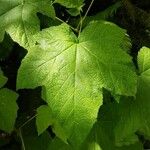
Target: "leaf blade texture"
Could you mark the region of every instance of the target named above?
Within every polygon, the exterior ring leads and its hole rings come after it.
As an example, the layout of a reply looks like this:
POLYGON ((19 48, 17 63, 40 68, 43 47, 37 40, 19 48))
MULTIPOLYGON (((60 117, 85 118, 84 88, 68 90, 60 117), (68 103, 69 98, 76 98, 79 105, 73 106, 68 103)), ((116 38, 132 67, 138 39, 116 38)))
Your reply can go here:
POLYGON ((7 79, 3 74, 2 70, 0 68, 0 88, 4 86, 7 81, 7 79))
POLYGON ((77 1, 71 0, 55 0, 55 3, 58 3, 68 8, 78 8, 82 6, 84 1, 82 0, 75 0, 77 1))
POLYGON ((150 135, 150 122, 149 117, 150 113, 149 108, 150 104, 149 100, 150 94, 149 95, 150 87, 150 60, 150 49, 146 47, 142 47, 144 48, 141 48, 138 54, 138 65, 139 71, 138 82, 138 86, 137 90, 136 99, 134 99, 126 97, 122 97, 119 104, 112 104, 112 111, 116 111, 115 117, 116 116, 118 116, 117 121, 115 128, 115 137, 117 145, 127 145, 132 144, 138 141, 138 137, 135 133, 139 133, 144 136, 144 137, 149 139, 150 135))
POLYGON ((2 88, 7 81, 7 78, 4 76, 2 71, 0 69, 0 89, 1 87, 0 92, 0 119, 1 117, 0 125, 0 129, 6 132, 11 133, 13 131, 15 122, 17 116, 17 112, 18 108, 16 101, 18 97, 18 94, 14 92, 13 91, 6 88, 2 88))
POLYGON ((38 1, 40 0, 10 0, 0 0, 0 23, 1 21, 0 28, 0 34, 1 32, 0 38, 1 40, 0 41, 2 41, 4 34, 4 33, 6 30, 14 41, 15 41, 25 48, 27 48, 32 45, 33 41, 33 37, 32 35, 38 33, 36 32, 40 31, 40 23, 36 13, 41 13, 50 17, 54 17, 55 15, 53 7, 52 8, 50 0, 38 1))
POLYGON ((23 61, 20 69, 19 69, 17 85, 18 88, 34 88, 38 86, 43 86, 43 96, 52 111, 52 115, 59 123, 63 129, 71 143, 78 145, 83 142, 96 120, 99 108, 102 104, 102 87, 106 88, 117 94, 121 94, 134 96, 136 91, 136 77, 130 56, 123 51, 120 46, 125 36, 125 31, 113 24, 102 22, 93 22, 83 30, 78 39, 67 25, 62 24, 62 25, 43 30, 44 31, 37 35, 37 45, 30 51, 23 61), (114 32, 109 36, 105 36, 112 31, 114 28, 114 32), (130 81, 130 85, 126 85, 126 81, 130 81), (127 76, 124 75, 125 71, 129 73, 127 76), (116 53, 111 52, 114 47, 116 53), (108 82, 107 77, 112 80, 108 82), (113 34, 115 38, 111 39, 113 34), (117 87, 121 84, 121 87, 117 87), (109 45, 107 41, 109 41, 109 45))
POLYGON ((8 89, 4 88, 0 90, 0 114, 1 120, 0 125, 0 129, 5 131, 9 133, 12 131, 13 131, 15 122, 17 116, 17 112, 18 108, 16 101, 18 97, 18 95, 14 92, 8 89))

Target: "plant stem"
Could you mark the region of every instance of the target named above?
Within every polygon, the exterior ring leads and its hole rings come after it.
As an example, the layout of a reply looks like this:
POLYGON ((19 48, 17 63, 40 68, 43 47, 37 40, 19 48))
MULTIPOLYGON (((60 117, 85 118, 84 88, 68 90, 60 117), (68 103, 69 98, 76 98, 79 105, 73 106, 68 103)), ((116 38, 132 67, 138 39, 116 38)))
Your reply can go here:
POLYGON ((82 22, 83 22, 88 14, 94 2, 94 0, 91 0, 91 2, 82 20, 82 22))
POLYGON ((80 17, 81 18, 79 23, 77 27, 78 30, 79 28, 79 35, 80 33, 82 28, 83 22, 87 16, 94 2, 94 0, 91 0, 91 2, 84 16, 82 17, 84 18, 80 17))
POLYGON ((54 4, 56 0, 55 0, 51 2, 51 6, 52 5, 54 4))
POLYGON ((78 33, 78 30, 73 27, 72 26, 68 24, 64 21, 61 19, 57 17, 54 18, 61 22, 67 24, 71 29, 77 33, 78 33))
POLYGON ((78 36, 80 35, 82 29, 83 19, 81 13, 80 14, 80 21, 77 28, 78 30, 79 31, 78 36), (79 28, 80 29, 78 29, 78 28, 79 28))
POLYGON ((20 129, 30 122, 31 121, 37 116, 37 114, 33 116, 20 126, 19 129, 20 129))
POLYGON ((22 145, 22 149, 25 150, 25 146, 24 141, 22 135, 21 129, 19 129, 19 133, 22 145))

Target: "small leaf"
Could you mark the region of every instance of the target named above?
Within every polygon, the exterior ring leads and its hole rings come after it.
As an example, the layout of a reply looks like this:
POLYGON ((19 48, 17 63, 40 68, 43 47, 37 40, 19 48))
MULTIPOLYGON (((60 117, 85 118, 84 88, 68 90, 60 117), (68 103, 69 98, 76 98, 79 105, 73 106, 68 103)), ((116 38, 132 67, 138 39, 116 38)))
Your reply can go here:
POLYGON ((37 109, 37 114, 36 121, 38 134, 40 134, 45 131, 48 127, 50 125, 52 125, 53 120, 50 118, 52 118, 51 115, 52 114, 50 108, 47 106, 42 106, 37 109))
MULTIPOLYGON (((149 72, 150 66, 150 57, 149 59, 150 53, 150 49, 146 47, 142 47, 138 54, 138 61, 139 71, 141 75, 149 72)), ((146 75, 149 77, 149 74, 146 75)))
POLYGON ((58 3, 68 8, 78 8, 82 6, 84 1, 85 0, 55 0, 55 3, 58 3))
POLYGON ((119 1, 115 3, 110 6, 104 10, 99 12, 95 15, 91 16, 87 16, 84 21, 82 26, 84 27, 92 21, 95 20, 93 21, 100 20, 110 20, 110 18, 114 18, 113 17, 116 13, 117 10, 122 6, 122 2, 120 1, 119 1))
POLYGON ((52 115, 52 111, 51 110, 48 106, 44 105, 40 107, 37 110, 37 114, 36 121, 37 129, 39 136, 42 133, 51 125, 57 136, 65 140, 63 141, 67 143, 67 136, 65 139, 65 134, 63 130, 59 125, 52 115))
POLYGON ((2 71, 1 70, 0 68, 0 88, 4 86, 6 84, 7 80, 8 79, 4 76, 2 71))
POLYGON ((15 120, 16 120, 18 107, 16 101, 18 97, 18 95, 14 92, 8 89, 4 89, 6 88, 0 90, 0 119, 1 117, 0 125, 0 129, 10 133, 14 128, 15 120))
POLYGON ((82 8, 71 8, 66 11, 72 16, 78 16, 79 15, 82 8))

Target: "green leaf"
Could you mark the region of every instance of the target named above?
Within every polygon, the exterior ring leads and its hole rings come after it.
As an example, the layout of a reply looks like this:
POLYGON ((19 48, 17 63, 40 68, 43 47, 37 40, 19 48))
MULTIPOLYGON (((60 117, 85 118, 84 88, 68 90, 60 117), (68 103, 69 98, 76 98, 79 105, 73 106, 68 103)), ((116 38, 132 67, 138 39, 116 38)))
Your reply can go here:
POLYGON ((4 86, 6 84, 7 80, 7 79, 3 74, 2 70, 0 68, 0 88, 4 86))
POLYGON ((94 16, 87 16, 85 20, 85 24, 89 23, 91 20, 107 20, 112 17, 113 17, 117 10, 122 6, 122 2, 119 1, 110 6, 106 9, 98 13, 94 16))
POLYGON ((145 47, 143 47, 140 51, 138 55, 139 76, 138 79, 138 88, 136 98, 137 99, 132 101, 131 98, 128 98, 122 97, 121 100, 119 104, 113 104, 112 106, 113 110, 117 112, 115 116, 118 116, 117 125, 116 123, 115 132, 115 136, 117 145, 127 145, 131 143, 135 143, 138 139, 137 135, 134 133, 139 133, 150 139, 150 118, 149 120, 150 112, 150 108, 149 110, 150 102, 149 100, 150 94, 150 49, 145 47))
POLYGON ((27 48, 31 45, 33 44, 33 35, 40 31, 40 26, 38 17, 36 15, 37 12, 39 12, 50 17, 54 17, 54 10, 52 6, 51 5, 51 1, 49 0, 41 0, 43 1, 35 0, 0 0, 0 37, 1 41, 3 39, 4 31, 6 31, 10 34, 11 38, 25 48, 27 48))
MULTIPOLYGON (((122 6, 122 2, 120 1, 119 1, 115 3, 110 6, 104 10, 99 12, 95 15, 90 16, 86 16, 85 20, 83 21, 82 26, 83 27, 87 26, 91 21, 93 21, 106 20, 104 21, 108 20, 106 21, 112 20, 113 17, 116 13, 118 9, 122 6)), ((68 12, 69 13, 73 16, 79 15, 77 14, 79 13, 75 11, 79 11, 75 9, 69 9, 68 12)), ((74 18, 76 19, 71 19, 71 20, 70 22, 76 26, 78 26, 78 24, 80 20, 80 18, 78 19, 74 18)), ((131 43, 130 44, 131 46, 131 43)), ((127 52, 127 49, 126 50, 127 52)))
POLYGON ((98 20, 102 19, 106 20, 114 16, 119 8, 122 6, 122 2, 120 1, 117 2, 113 4, 103 11, 94 16, 93 17, 94 20, 98 20))
POLYGON ((82 8, 83 7, 78 7, 80 8, 71 8, 66 11, 72 16, 78 16, 79 15, 82 8))
POLYGON ((51 140, 52 140, 50 135, 46 130, 43 134, 42 133, 39 137, 36 131, 35 124, 33 120, 32 120, 21 129, 20 130, 19 135, 21 139, 22 145, 22 149, 29 150, 50 150, 49 147, 50 143, 51 145, 51 140))
POLYGON ((51 138, 48 132, 45 132, 39 136, 38 135, 34 135, 30 134, 29 136, 24 136, 25 148, 27 150, 51 150, 48 148, 51 140, 51 138))
POLYGON ((84 7, 84 2, 83 4, 84 0, 55 0, 54 3, 58 3, 61 4, 61 5, 66 7, 67 9, 68 7, 67 11, 71 16, 75 16, 79 15, 82 10, 83 5, 84 7))
POLYGON ((37 114, 36 121, 38 134, 40 134, 45 131, 48 127, 50 124, 51 126, 53 122, 51 114, 52 114, 51 109, 47 106, 42 106, 37 109, 37 114))
POLYGON ((136 92, 136 77, 131 58, 126 52, 122 50, 121 45, 126 42, 125 40, 125 31, 117 26, 107 22, 92 22, 85 28, 78 39, 67 25, 62 25, 44 30, 37 36, 37 45, 29 52, 23 61, 18 73, 17 88, 34 88, 38 86, 43 86, 43 96, 52 111, 52 116, 57 120, 64 130, 70 142, 78 146, 86 137, 96 120, 99 108, 102 104, 102 93, 101 88, 104 87, 119 95, 123 95, 134 96, 136 92))
POLYGON ((16 120, 18 107, 16 101, 18 97, 18 95, 14 92, 8 89, 4 89, 6 88, 0 90, 0 119, 1 117, 0 125, 0 129, 10 133, 14 128, 15 120, 16 120))
POLYGON ((133 100, 129 98, 122 98, 119 105, 117 103, 116 105, 118 106, 114 106, 114 109, 118 108, 118 112, 117 115, 119 116, 118 121, 114 130, 115 130, 115 140, 117 145, 119 146, 123 145, 127 145, 132 144, 138 141, 138 135, 137 137, 136 132, 142 127, 142 123, 141 121, 145 118, 140 118, 144 116, 138 111, 142 108, 141 107, 142 103, 136 100, 136 101, 133 100))
POLYGON ((113 141, 117 146, 128 145, 133 144, 139 141, 137 135, 135 135, 136 130, 136 126, 140 125, 138 124, 134 124, 134 120, 135 122, 137 120, 139 116, 137 116, 135 111, 131 111, 130 113, 127 112, 134 109, 133 105, 134 107, 135 101, 132 99, 126 98, 124 98, 120 100, 120 103, 114 102, 106 105, 101 108, 100 114, 101 114, 99 118, 103 125, 106 129, 105 132, 107 132, 108 135, 111 135, 110 139, 114 139, 114 141, 113 141), (111 129, 114 133, 114 134, 109 134, 110 131, 111 133, 111 129), (113 137, 111 136, 113 135, 113 137), (128 126, 129 125, 131 126, 128 126))
POLYGON ((42 106, 37 109, 37 114, 36 121, 37 129, 39 136, 42 133, 51 125, 51 126, 56 134, 57 134, 57 136, 62 138, 63 139, 65 140, 63 141, 67 143, 67 136, 65 139, 65 134, 63 130, 59 125, 52 115, 52 111, 51 111, 50 107, 49 107, 45 105, 42 106))
POLYGON ((72 147, 68 144, 66 144, 61 140, 58 138, 54 138, 51 142, 49 146, 49 149, 52 150, 74 150, 73 147, 72 147))
POLYGON ((101 122, 97 122, 94 126, 92 131, 87 140, 83 145, 81 149, 96 150, 143 150, 143 145, 141 143, 137 143, 127 146, 119 147, 115 146, 115 144, 113 134, 113 128, 111 128, 110 122, 103 122, 104 120, 101 122))
POLYGON ((150 57, 149 59, 150 53, 150 49, 146 47, 142 47, 139 53, 138 54, 138 60, 139 72, 142 78, 142 76, 147 77, 146 76, 150 78, 149 70, 150 68, 150 57), (145 76, 144 75, 145 73, 145 76))
MULTIPOLYGON (((143 146, 142 143, 138 142, 134 144, 128 146, 124 146, 120 147, 115 146, 114 139, 112 136, 113 132, 112 127, 110 123, 111 122, 103 122, 104 120, 101 122, 97 122, 94 126, 91 132, 86 140, 83 144, 78 150, 80 149, 81 150, 85 149, 86 150, 143 150, 143 146)), ((54 140, 52 140, 50 146, 49 144, 49 149, 52 150, 56 150, 54 149, 61 150, 72 150, 76 149, 75 147, 71 147, 69 144, 65 144, 64 142, 57 138, 54 138, 54 140)))
POLYGON ((58 3, 68 8, 81 8, 79 7, 83 6, 83 4, 84 0, 56 0, 53 2, 58 3))
MULTIPOLYGON (((15 119, 16 121, 18 107, 16 101, 18 97, 18 96, 19 95, 14 92, 8 89, 4 88, 2 89, 0 89, 0 117, 1 121, 0 122, 0 130, 2 130, 6 132, 10 132, 9 133, 14 129, 15 119)), ((7 81, 7 79, 4 75, 3 77, 3 73, 0 68, 0 88, 2 88, 5 84, 7 81)))

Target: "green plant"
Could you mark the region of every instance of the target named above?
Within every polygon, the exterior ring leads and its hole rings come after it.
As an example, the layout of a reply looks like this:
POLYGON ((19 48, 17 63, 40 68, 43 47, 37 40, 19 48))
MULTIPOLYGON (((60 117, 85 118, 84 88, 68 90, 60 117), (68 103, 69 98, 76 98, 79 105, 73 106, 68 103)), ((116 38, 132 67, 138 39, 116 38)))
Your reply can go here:
MULTIPOLYGON (((0 70, 0 131, 0 146, 4 149, 16 149, 9 143, 18 142, 16 147, 25 150, 81 150, 143 150, 142 136, 145 140, 150 138, 150 122, 149 118, 150 112, 149 92, 150 88, 150 49, 144 45, 134 56, 131 50, 133 39, 131 40, 125 29, 122 28, 109 20, 115 20, 114 16, 119 9, 134 9, 134 6, 124 6, 124 4, 133 5, 125 1, 116 1, 109 7, 93 16, 88 16, 94 2, 94 0, 90 2, 81 0, 76 1, 72 0, 56 0, 52 2, 49 0, 0 0, 0 51, 1 67, 3 71, 0 70), (10 55, 17 56, 17 63, 10 62, 15 65, 7 68, 5 63, 8 61, 10 55), (16 70, 13 76, 11 76, 11 68, 16 70), (7 36, 4 37, 6 31, 7 36)), ((135 16, 134 12, 131 17, 135 16)))

